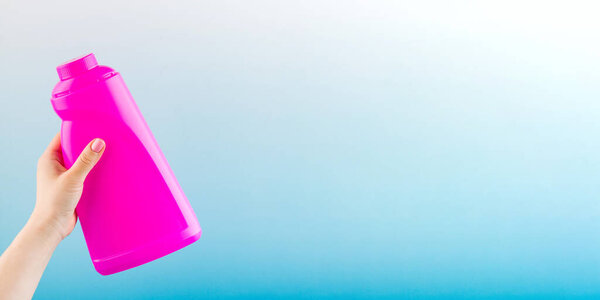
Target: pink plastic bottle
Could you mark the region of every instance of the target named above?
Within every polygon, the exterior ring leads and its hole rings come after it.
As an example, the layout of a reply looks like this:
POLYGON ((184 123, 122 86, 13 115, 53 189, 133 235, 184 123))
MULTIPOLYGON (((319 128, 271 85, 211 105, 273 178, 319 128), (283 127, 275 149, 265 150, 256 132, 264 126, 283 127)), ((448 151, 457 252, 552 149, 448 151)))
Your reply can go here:
POLYGON ((144 264, 182 248, 199 239, 201 230, 195 214, 119 73, 107 66, 99 66, 93 54, 89 54, 56 67, 61 81, 53 89, 51 102, 56 112, 62 120, 61 141, 65 167, 70 168, 81 152, 92 139, 98 137, 106 140, 106 149, 101 159, 85 180, 82 197, 76 209, 94 267, 100 274, 108 275, 144 264))

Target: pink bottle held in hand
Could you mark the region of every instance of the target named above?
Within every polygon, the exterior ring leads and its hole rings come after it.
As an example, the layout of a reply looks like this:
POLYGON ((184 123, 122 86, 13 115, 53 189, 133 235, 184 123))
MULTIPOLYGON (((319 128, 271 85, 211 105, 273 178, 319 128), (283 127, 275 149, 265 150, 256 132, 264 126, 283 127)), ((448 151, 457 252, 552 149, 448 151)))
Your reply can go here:
POLYGON ((199 239, 201 230, 195 214, 119 73, 110 67, 98 65, 93 53, 63 64, 57 68, 60 80, 53 90, 51 102, 56 112, 62 120, 61 142, 65 166, 69 169, 79 155, 93 138, 103 138, 106 142, 106 149, 101 159, 85 180, 82 197, 76 209, 94 267, 100 274, 108 275, 141 265, 180 249, 199 239))

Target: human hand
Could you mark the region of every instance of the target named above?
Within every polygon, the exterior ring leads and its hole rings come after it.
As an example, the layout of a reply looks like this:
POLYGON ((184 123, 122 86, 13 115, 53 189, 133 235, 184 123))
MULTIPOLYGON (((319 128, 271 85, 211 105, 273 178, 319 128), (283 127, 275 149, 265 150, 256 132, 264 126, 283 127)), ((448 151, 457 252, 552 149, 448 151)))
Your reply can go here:
POLYGON ((102 139, 96 138, 87 145, 71 168, 67 170, 64 166, 59 134, 58 133, 38 160, 36 204, 30 220, 56 232, 61 240, 71 233, 77 221, 75 209, 83 191, 83 184, 86 177, 99 160, 105 150, 105 143, 102 139))
POLYGON ((75 208, 82 194, 84 180, 103 154, 105 146, 104 140, 94 139, 87 145, 69 171, 64 167, 59 134, 57 134, 38 161, 37 180, 37 196, 35 208, 29 220, 0 258, 0 299, 30 299, 33 295, 43 272, 50 258, 56 247, 73 229, 77 220, 75 208))

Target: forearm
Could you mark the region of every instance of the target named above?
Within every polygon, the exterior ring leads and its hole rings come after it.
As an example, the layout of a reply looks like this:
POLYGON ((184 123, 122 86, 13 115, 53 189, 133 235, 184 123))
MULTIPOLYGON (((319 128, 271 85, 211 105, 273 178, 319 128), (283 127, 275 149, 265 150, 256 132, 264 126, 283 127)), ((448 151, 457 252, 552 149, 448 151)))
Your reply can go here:
POLYGON ((49 223, 32 216, 8 248, 0 258, 0 299, 30 299, 33 295, 35 290, 53 252, 62 238, 49 223))

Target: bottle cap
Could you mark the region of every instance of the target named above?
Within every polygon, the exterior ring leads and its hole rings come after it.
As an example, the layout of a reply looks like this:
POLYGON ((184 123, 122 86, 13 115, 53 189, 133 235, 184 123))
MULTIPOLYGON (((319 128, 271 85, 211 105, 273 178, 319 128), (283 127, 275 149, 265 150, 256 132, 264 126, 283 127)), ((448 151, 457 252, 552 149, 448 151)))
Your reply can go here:
POLYGON ((98 64, 95 57, 93 53, 92 53, 76 58, 61 65, 57 67, 58 74, 61 81, 74 77, 87 71, 99 65, 98 64))

